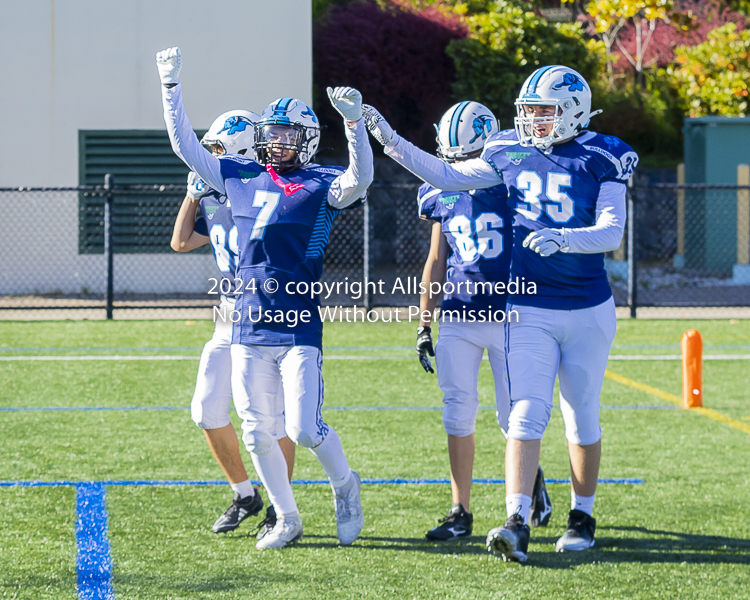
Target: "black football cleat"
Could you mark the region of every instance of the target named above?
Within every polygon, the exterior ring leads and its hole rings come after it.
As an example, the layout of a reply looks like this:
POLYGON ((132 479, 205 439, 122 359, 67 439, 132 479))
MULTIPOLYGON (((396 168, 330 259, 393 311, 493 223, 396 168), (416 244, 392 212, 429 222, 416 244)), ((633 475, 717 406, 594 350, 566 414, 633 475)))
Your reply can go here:
POLYGON ((596 520, 585 512, 576 509, 570 510, 568 521, 568 527, 564 534, 556 543, 556 552, 581 551, 589 549, 595 545, 595 541, 594 537, 596 526, 596 520))
POLYGON ((244 519, 250 516, 258 514, 264 505, 258 487, 254 487, 255 495, 241 499, 235 492, 231 506, 226 510, 224 514, 217 519, 212 528, 213 532, 218 533, 223 533, 231 531, 237 528, 244 519))
POLYGON ((551 519, 552 511, 552 505, 550 497, 546 489, 543 470, 539 465, 534 485, 532 495, 531 515, 529 521, 531 527, 546 527, 551 519))
POLYGON ((269 505, 266 510, 266 517, 257 525, 258 532, 256 535, 256 539, 260 540, 273 529, 277 522, 277 516, 273 505, 269 505))
POLYGON ((503 560, 507 562, 511 561, 516 562, 526 562, 530 535, 530 530, 529 526, 523 523, 523 518, 517 514, 513 514, 507 520, 503 526, 492 529, 488 534, 486 542, 487 547, 490 552, 498 556, 502 556, 503 560))
POLYGON ((452 541, 471 536, 472 532, 473 514, 466 512, 461 503, 453 505, 448 515, 444 518, 439 520, 440 525, 426 533, 426 539, 433 541, 452 541))

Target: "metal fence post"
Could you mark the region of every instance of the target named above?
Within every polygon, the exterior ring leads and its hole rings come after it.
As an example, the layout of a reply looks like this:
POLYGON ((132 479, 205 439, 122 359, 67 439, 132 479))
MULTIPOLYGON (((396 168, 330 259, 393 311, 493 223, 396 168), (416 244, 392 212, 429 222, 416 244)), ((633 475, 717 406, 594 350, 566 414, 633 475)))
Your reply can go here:
POLYGON ((370 277, 370 221, 369 202, 365 201, 363 209, 363 275, 365 288, 364 303, 365 311, 369 311, 371 307, 371 298, 368 284, 370 277))
POLYGON ((106 173, 105 178, 104 188, 106 192, 104 210, 104 249, 106 276, 106 290, 105 295, 106 317, 109 320, 113 319, 113 280, 114 276, 113 261, 114 250, 112 241, 113 205, 113 176, 106 173))
POLYGON ((636 222, 635 205, 633 187, 633 179, 631 178, 628 183, 627 190, 627 228, 628 264, 628 302, 630 310, 630 318, 636 318, 637 314, 637 276, 636 243, 635 233, 636 227, 636 222))

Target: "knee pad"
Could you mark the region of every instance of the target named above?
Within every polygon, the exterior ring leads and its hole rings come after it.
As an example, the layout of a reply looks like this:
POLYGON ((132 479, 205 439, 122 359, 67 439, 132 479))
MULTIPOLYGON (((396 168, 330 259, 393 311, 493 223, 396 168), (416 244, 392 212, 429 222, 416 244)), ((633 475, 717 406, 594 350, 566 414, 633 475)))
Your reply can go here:
POLYGON ((465 398, 443 398, 444 404, 442 414, 442 420, 445 432, 449 435, 460 437, 465 437, 474 433, 479 405, 478 399, 474 398, 469 399, 465 398))
POLYGON ((317 430, 314 432, 309 432, 298 427, 290 427, 287 424, 286 433, 291 440, 297 445, 307 448, 314 448, 320 444, 324 440, 324 435, 322 435, 317 430))
POLYGON ((228 412, 228 402, 221 401, 217 402, 209 397, 204 397, 200 398, 194 397, 191 403, 191 418, 199 428, 204 430, 217 429, 227 426, 231 423, 228 412))
POLYGON ((258 455, 264 455, 271 451, 276 440, 272 434, 264 430, 258 429, 253 429, 251 430, 244 430, 242 438, 248 452, 258 455))
POLYGON ((585 407, 578 407, 574 409, 565 403, 561 402, 562 413, 565 426, 565 432, 566 438, 569 442, 577 445, 586 446, 594 444, 602 438, 599 418, 598 403, 595 410, 585 410, 585 407))
POLYGON ((542 401, 538 400, 521 400, 514 402, 511 406, 508 429, 508 438, 524 441, 533 440, 541 440, 548 424, 551 412, 551 407, 542 401))

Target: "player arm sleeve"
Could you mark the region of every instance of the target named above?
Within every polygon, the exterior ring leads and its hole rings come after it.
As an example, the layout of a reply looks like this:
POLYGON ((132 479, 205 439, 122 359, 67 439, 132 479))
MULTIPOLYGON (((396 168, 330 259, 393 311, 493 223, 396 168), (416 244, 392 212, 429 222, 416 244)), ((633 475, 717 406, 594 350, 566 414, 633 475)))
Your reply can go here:
POLYGON ((580 228, 566 229, 568 236, 568 247, 564 252, 589 254, 613 251, 620 247, 623 235, 626 219, 626 184, 609 180, 601 184, 600 191, 596 206, 596 221, 593 226, 580 228))
POLYGON ((190 169, 194 171, 212 188, 223 194, 226 192, 218 158, 214 156, 201 145, 189 121, 184 109, 181 94, 181 85, 178 84, 169 88, 162 86, 162 96, 164 111, 164 117, 173 151, 190 169))
POLYGON ((462 191, 492 187, 502 183, 503 179, 488 162, 479 158, 449 164, 421 150, 400 136, 396 136, 396 142, 385 147, 385 153, 408 170, 424 181, 439 189, 455 191, 462 191))
POLYGON ((349 165, 345 172, 337 177, 332 183, 328 193, 328 201, 331 206, 342 209, 352 204, 365 196, 368 188, 374 178, 374 171, 373 154, 369 141, 364 119, 360 119, 352 125, 345 125, 345 134, 348 142, 349 160, 349 165))

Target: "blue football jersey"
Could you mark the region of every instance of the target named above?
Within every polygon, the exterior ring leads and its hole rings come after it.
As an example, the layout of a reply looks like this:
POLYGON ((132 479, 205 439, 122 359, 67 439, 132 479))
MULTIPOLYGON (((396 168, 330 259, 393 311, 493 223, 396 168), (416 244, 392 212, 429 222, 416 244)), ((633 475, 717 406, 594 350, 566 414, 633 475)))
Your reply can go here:
POLYGON ((520 146, 514 129, 496 133, 487 141, 482 156, 502 177, 508 189, 510 205, 522 219, 515 218, 511 279, 524 277, 527 282, 536 282, 537 293, 512 295, 510 301, 517 304, 564 310, 592 307, 606 301, 611 295, 604 264, 604 254, 557 253, 545 258, 521 245, 530 231, 529 220, 542 228, 577 228, 593 226, 596 221, 596 205, 601 185, 606 182, 627 183, 639 159, 632 148, 617 138, 586 131, 566 143, 551 146, 547 152, 528 146, 520 146))
POLYGON ((418 189, 419 217, 441 223, 441 229, 450 247, 447 263, 446 284, 453 284, 445 290, 442 305, 442 311, 472 311, 505 310, 507 298, 504 287, 498 295, 494 284, 498 282, 506 284, 509 279, 513 235, 512 228, 512 211, 508 204, 506 187, 501 185, 486 189, 457 192, 446 192, 425 184, 418 189), (490 286, 478 285, 487 282, 490 286))
POLYGON ((194 228, 195 232, 209 237, 217 267, 222 274, 222 278, 219 282, 218 291, 229 297, 234 297, 235 278, 237 274, 239 247, 237 229, 232 218, 231 209, 226 197, 213 190, 201 198, 194 228))
POLYGON ((239 262, 238 277, 242 280, 243 292, 239 294, 235 308, 241 315, 233 330, 233 342, 248 345, 301 345, 322 346, 322 323, 319 312, 319 298, 310 293, 310 285, 321 278, 324 254, 334 220, 340 211, 332 207, 327 200, 330 185, 345 169, 338 167, 309 165, 281 175, 284 181, 301 187, 289 195, 276 183, 262 165, 240 155, 220 157, 221 171, 238 234, 239 262), (295 314, 299 319, 306 310, 308 322, 291 323, 295 314), (278 317, 272 321, 266 318, 270 311, 278 317), (284 311, 289 318, 280 319, 278 311, 284 311))

